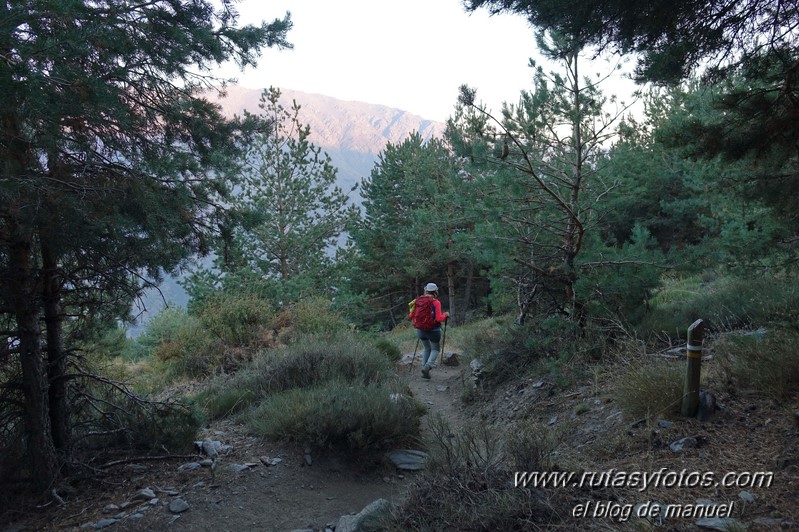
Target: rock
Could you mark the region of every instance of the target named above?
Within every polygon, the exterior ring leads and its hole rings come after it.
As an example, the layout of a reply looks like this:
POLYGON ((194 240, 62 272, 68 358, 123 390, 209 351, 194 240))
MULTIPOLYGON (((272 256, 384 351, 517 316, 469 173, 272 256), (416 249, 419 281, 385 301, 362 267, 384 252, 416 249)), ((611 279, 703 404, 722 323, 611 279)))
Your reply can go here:
POLYGON ((304 455, 304 464, 308 466, 311 466, 313 461, 310 452, 306 452, 304 455))
POLYGON ((144 516, 144 514, 139 512, 138 512, 129 516, 128 519, 134 521, 142 519, 144 516))
POLYGON ((746 503, 751 504, 755 503, 755 496, 750 493, 746 491, 741 491, 739 494, 739 498, 746 503))
POLYGON ((404 470, 420 470, 425 468, 429 456, 427 452, 416 450, 406 450, 396 450, 389 453, 388 456, 389 460, 399 469, 404 470))
POLYGON ((438 384, 440 385, 436 385, 436 391, 441 392, 445 392, 450 388, 448 387, 450 386, 438 384))
POLYGON ((670 444, 669 447, 672 451, 676 453, 681 452, 686 449, 696 447, 698 442, 696 438, 690 437, 685 437, 670 444))
POLYGON ((713 530, 724 532, 735 530, 744 530, 745 528, 741 522, 731 518, 715 518, 703 518, 696 521, 695 523, 698 527, 713 530))
POLYGON ((362 524, 364 520, 373 515, 386 511, 390 506, 390 502, 382 498, 374 501, 368 505, 362 510, 358 514, 342 516, 335 528, 336 532, 359 532, 362 524))
POLYGON ((673 422, 666 420, 658 420, 657 424, 659 428, 667 429, 672 428, 673 424, 673 422))
POLYGON ((134 472, 142 472, 147 470, 147 466, 140 464, 128 464, 126 467, 134 472))
POLYGON ((259 458, 261 459, 260 460, 264 465, 269 466, 275 466, 282 462, 282 459, 277 457, 271 458, 264 456, 259 458))
POLYGON ((152 499, 156 497, 156 495, 152 489, 148 488, 144 488, 135 494, 131 499, 131 501, 147 501, 152 499))
POLYGON ((180 498, 175 498, 170 502, 169 507, 169 511, 175 514, 179 514, 189 509, 188 503, 184 500, 180 498))
POLYGON ((251 464, 229 464, 226 468, 227 470, 232 472, 237 473, 247 470, 251 467, 251 464))
POLYGON ((471 373, 471 377, 475 384, 479 384, 482 374, 484 366, 478 359, 472 359, 470 363, 471 373))
POLYGON ((559 416, 555 415, 549 420, 548 425, 551 426, 557 423, 558 419, 558 417, 559 416))
POLYGON ((198 469, 199 469, 203 466, 198 462, 189 462, 191 463, 182 464, 182 465, 178 467, 178 471, 182 472, 187 471, 192 471, 198 469))
POLYGON ((103 512, 106 513, 113 513, 117 512, 121 509, 118 505, 114 504, 108 504, 103 508, 103 512))
POLYGON ((704 422, 709 420, 710 418, 719 408, 717 404, 715 396, 711 393, 702 391, 699 395, 699 404, 697 414, 696 416, 699 421, 704 422))
POLYGON ((453 352, 444 352, 442 359, 442 364, 448 366, 459 366, 460 363, 458 354, 453 352))

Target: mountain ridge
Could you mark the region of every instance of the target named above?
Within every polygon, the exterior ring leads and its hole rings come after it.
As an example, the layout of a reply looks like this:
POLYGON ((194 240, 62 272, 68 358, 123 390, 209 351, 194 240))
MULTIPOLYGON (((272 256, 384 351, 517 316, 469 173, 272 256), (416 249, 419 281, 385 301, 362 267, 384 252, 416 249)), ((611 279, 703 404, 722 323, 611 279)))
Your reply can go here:
MULTIPOLYGON (((400 143, 412 132, 417 131, 424 140, 443 136, 445 124, 424 118, 407 111, 378 104, 342 100, 324 95, 280 88, 282 104, 289 109, 294 100, 300 106, 299 121, 311 128, 311 142, 324 149, 331 148, 348 150, 376 155, 383 150, 387 142, 400 143)), ((255 114, 259 112, 258 104, 262 90, 233 86, 228 86, 224 97, 219 100, 225 115, 241 114, 245 110, 255 114)))

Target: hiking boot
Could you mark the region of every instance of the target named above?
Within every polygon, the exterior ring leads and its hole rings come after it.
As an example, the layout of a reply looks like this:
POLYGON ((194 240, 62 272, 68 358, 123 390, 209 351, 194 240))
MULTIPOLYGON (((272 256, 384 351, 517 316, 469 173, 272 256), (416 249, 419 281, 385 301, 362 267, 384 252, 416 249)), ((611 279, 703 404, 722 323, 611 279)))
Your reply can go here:
POLYGON ((430 379, 429 369, 425 367, 423 367, 421 371, 422 377, 422 378, 426 379, 430 379))

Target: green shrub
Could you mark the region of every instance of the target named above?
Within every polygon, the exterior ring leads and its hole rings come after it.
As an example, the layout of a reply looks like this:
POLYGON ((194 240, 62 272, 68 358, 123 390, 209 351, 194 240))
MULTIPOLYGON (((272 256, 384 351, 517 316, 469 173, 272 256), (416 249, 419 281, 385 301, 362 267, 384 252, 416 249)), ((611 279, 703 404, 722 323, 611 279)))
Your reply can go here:
POLYGON ((196 396, 195 401, 211 419, 223 418, 237 413, 249 407, 256 398, 256 392, 249 388, 247 381, 242 375, 234 379, 226 375, 217 379, 196 396))
POLYGON ((328 381, 308 388, 293 389, 270 396, 246 416, 248 424, 254 432, 271 440, 286 440, 317 448, 349 453, 357 453, 405 445, 419 437, 419 410, 408 396, 397 396, 398 391, 384 384, 356 384, 340 381, 328 381))
POLYGON ((168 340, 162 341, 155 349, 154 354, 157 359, 164 363, 165 371, 174 378, 186 376, 194 378, 207 376, 211 374, 222 364, 223 354, 222 346, 214 344, 214 339, 200 321, 187 315, 187 319, 183 326, 175 331, 168 340))
POLYGON ((197 316, 210 335, 220 340, 229 346, 242 346, 249 345, 259 342, 265 331, 271 329, 275 313, 268 301, 251 295, 230 295, 223 292, 207 299, 200 307, 197 312, 197 316))
POLYGON ((617 377, 617 384, 615 390, 615 398, 621 409, 628 419, 636 420, 643 418, 650 420, 660 417, 667 417, 679 412, 682 400, 685 372, 685 362, 651 361, 638 359, 631 362, 627 370, 617 377))
POLYGON ((373 342, 375 349, 381 353, 391 362, 398 362, 402 357, 401 351, 396 344, 384 337, 377 337, 373 342))
POLYGON ((122 418, 127 430, 130 443, 133 447, 149 450, 161 450, 165 448, 171 452, 185 452, 191 449, 194 440, 203 420, 199 411, 189 405, 177 403, 169 404, 149 404, 129 410, 130 415, 122 418))
POLYGON ((510 380, 537 370, 550 371, 560 384, 564 385, 572 380, 571 367, 576 356, 586 354, 596 357, 604 349, 603 336, 593 334, 580 334, 577 325, 565 316, 553 315, 536 322, 532 321, 524 325, 509 324, 504 321, 492 319, 479 322, 470 327, 468 332, 460 332, 460 342, 469 356, 480 360, 483 365, 482 376, 482 385, 490 389, 510 380))
POLYGON ((155 351, 161 343, 170 342, 190 318, 187 312, 183 307, 170 305, 165 307, 148 321, 143 332, 136 337, 125 354, 125 358, 129 360, 137 360, 154 355, 155 351))
POLYGON ((732 278, 716 279, 706 283, 698 278, 692 278, 689 283, 674 281, 650 302, 656 305, 642 322, 639 332, 642 337, 661 334, 674 338, 684 339, 688 328, 696 319, 704 319, 706 330, 718 331, 753 328, 765 325, 794 326, 799 320, 799 286, 794 279, 769 277, 740 279, 732 278))
POLYGON ((372 348, 371 344, 351 335, 326 336, 315 335, 306 336, 284 349, 271 350, 257 363, 260 368, 258 379, 260 388, 267 394, 294 388, 308 387, 321 383, 335 380, 358 384, 368 384, 374 382, 383 382, 392 375, 391 365, 383 355, 372 348))
POLYGON ((799 389, 799 334, 793 331, 770 330, 745 336, 729 334, 721 338, 714 346, 720 364, 727 375, 740 387, 752 388, 780 402, 794 395, 799 389))
POLYGON ((294 303, 283 311, 278 318, 278 326, 290 327, 290 340, 296 340, 310 334, 319 335, 337 335, 350 330, 350 326, 342 315, 332 310, 331 302, 320 298, 311 298, 294 303))
POLYGON ((373 347, 372 343, 352 334, 341 334, 336 336, 309 335, 284 348, 264 351, 248 365, 232 375, 219 376, 211 380, 197 399, 211 417, 217 417, 229 413, 238 412, 274 394, 297 388, 306 388, 332 381, 340 381, 361 385, 390 382, 395 377, 387 357, 373 347))

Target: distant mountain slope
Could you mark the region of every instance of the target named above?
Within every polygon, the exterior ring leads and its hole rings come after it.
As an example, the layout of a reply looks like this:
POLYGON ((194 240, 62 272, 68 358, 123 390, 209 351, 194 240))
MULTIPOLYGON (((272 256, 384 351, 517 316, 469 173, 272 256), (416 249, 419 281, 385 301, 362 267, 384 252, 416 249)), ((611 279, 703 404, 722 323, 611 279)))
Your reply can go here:
MULTIPOLYGON (((299 120, 311 129, 311 141, 330 155, 333 165, 338 169, 340 186, 348 188, 370 174, 379 153, 384 149, 387 142, 399 144, 416 130, 424 140, 443 135, 445 125, 440 122, 431 121, 405 111, 381 105, 360 102, 339 100, 331 97, 281 88, 281 103, 288 109, 295 100, 300 107, 299 120)), ((227 88, 227 96, 220 101, 224 112, 229 116, 242 113, 244 109, 256 115, 260 110, 258 106, 262 90, 233 86, 227 88)))

